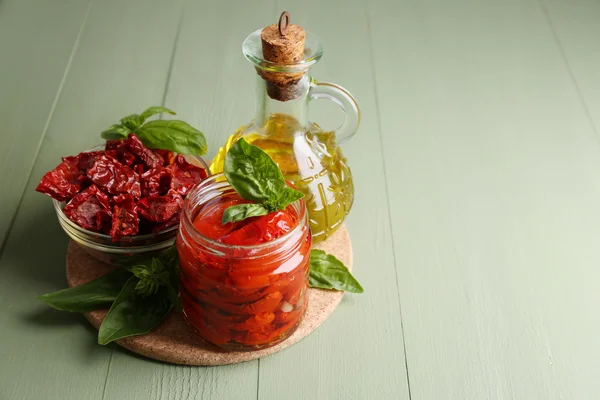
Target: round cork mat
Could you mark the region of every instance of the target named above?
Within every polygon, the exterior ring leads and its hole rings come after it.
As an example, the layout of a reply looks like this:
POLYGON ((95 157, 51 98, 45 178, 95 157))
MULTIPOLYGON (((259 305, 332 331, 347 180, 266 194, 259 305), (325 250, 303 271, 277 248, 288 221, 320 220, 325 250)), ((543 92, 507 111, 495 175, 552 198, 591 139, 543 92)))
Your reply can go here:
MULTIPOLYGON (((296 343, 311 333, 331 315, 343 297, 343 292, 315 289, 311 288, 308 292, 309 297, 307 313, 296 331, 291 337, 275 346, 257 351, 245 352, 228 352, 220 351, 204 343, 185 321, 181 313, 173 312, 158 326, 148 334, 120 339, 116 343, 133 352, 157 360, 177 364, 207 366, 239 363, 264 357, 279 351, 296 343)), ((66 273, 69 287, 74 287, 92 280, 112 270, 114 267, 96 260, 71 240, 68 249, 66 263, 66 273)), ((327 240, 314 246, 336 256, 351 270, 352 266, 352 248, 347 228, 343 226, 327 240)), ((98 310, 84 314, 87 320, 98 330, 108 310, 98 310)))

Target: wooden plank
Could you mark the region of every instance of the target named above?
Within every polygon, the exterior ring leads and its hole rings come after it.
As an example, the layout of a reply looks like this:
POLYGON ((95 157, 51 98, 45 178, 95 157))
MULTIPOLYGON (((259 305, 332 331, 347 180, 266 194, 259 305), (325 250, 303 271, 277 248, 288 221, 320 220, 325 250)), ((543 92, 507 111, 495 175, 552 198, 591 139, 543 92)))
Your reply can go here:
MULTIPOLYGON (((395 273, 388 204, 386 197, 382 154, 370 52, 369 34, 363 4, 357 1, 324 1, 312 0, 306 2, 278 1, 278 11, 289 10, 292 20, 320 37, 325 48, 324 58, 313 70, 315 79, 335 82, 344 86, 358 98, 362 113, 361 126, 357 136, 342 147, 352 168, 355 187, 355 202, 347 223, 353 241, 354 273, 366 289, 363 295, 347 295, 333 315, 315 332, 298 344, 282 352, 260 361, 259 399, 409 399, 404 357, 402 325, 395 273)), ((311 102, 310 118, 330 129, 339 124, 342 114, 337 107, 326 101, 311 102)))
MULTIPOLYGON (((58 224, 50 200, 33 191, 42 174, 55 166, 63 155, 74 154, 101 142, 99 132, 122 116, 162 101, 178 24, 184 1, 148 0, 127 1, 107 0, 93 3, 75 56, 43 141, 12 230, 0 261, 0 334, 2 340, 0 347, 0 399, 99 399, 103 397, 113 346, 103 347, 95 343, 95 332, 81 316, 55 312, 44 306, 35 295, 65 287, 64 264, 67 239, 58 224)), ((130 356, 126 360, 132 369, 150 363, 130 356)), ((151 363, 158 371, 172 366, 151 363)), ((130 385, 137 387, 137 382, 131 380, 130 385)))
POLYGON ((600 2, 593 0, 541 0, 541 4, 548 17, 560 46, 566 59, 567 65, 580 92, 595 129, 596 134, 600 139, 600 70, 597 66, 600 55, 600 2))
POLYGON ((197 367, 168 365, 138 358, 120 349, 114 352, 104 399, 148 400, 153 399, 168 400, 217 399, 256 399, 257 385, 257 379, 256 362, 249 362, 235 365, 214 367, 197 367))
MULTIPOLYGON (((241 42, 260 20, 268 21, 274 10, 271 0, 249 3, 243 0, 216 1, 209 3, 199 0, 191 0, 186 5, 172 64, 171 73, 165 99, 165 105, 177 111, 179 117, 205 132, 212 155, 235 128, 253 117, 254 73, 241 55, 241 42)), ((146 362, 116 351, 109 373, 105 398, 150 399, 233 399, 240 400, 256 398, 258 379, 257 361, 227 367, 180 367, 146 362), (127 382, 136 382, 135 386, 127 382)))
POLYGON ((600 301, 597 285, 600 260, 600 156, 597 141, 539 3, 512 0, 499 2, 423 0, 369 2, 376 78, 400 290, 412 399, 584 399, 597 397, 600 345, 596 339, 600 316, 590 305, 600 301))
POLYGON ((2 121, 2 146, 0 146, 0 186, 2 186, 0 220, 0 244, 4 243, 5 237, 20 201, 40 143, 71 57, 88 7, 88 1, 64 0, 60 1, 48 0, 37 1, 29 0, 6 0, 0 3, 0 107, 0 121, 2 121))

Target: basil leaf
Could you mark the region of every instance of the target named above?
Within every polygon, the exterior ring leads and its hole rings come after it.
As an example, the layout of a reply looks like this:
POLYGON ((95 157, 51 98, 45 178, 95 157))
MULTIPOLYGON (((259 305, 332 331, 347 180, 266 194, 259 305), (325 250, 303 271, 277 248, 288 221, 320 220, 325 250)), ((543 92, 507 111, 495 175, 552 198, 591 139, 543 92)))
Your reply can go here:
POLYGON ((126 281, 131 277, 131 273, 121 268, 117 268, 109 273, 87 283, 71 288, 60 290, 55 292, 42 295, 37 297, 50 306, 58 310, 74 312, 87 312, 108 306, 116 299, 126 281))
POLYGON ((102 138, 108 140, 118 140, 122 139, 127 138, 127 137, 131 131, 120 125, 112 125, 110 128, 102 132, 101 135, 102 138))
POLYGON ((143 121, 140 116, 141 115, 136 114, 132 114, 130 115, 125 117, 120 120, 122 126, 126 128, 131 132, 133 131, 134 132, 142 125, 143 121))
POLYGON ((229 150, 226 155, 224 163, 224 172, 225 176, 231 185, 240 196, 244 199, 262 203, 270 211, 275 211, 278 197, 286 186, 284 178, 280 170, 274 161, 263 151, 257 147, 249 144, 242 138, 235 143, 229 150))
POLYGON ((277 201, 277 208, 281 210, 285 209, 289 205, 298 200, 304 197, 304 194, 297 190, 287 187, 279 194, 277 201))
POLYGON ((170 277, 169 273, 165 268, 162 262, 156 258, 152 258, 151 262, 148 264, 134 266, 131 271, 139 280, 136 286, 136 290, 141 294, 145 296, 157 293, 161 286, 166 285, 169 281, 170 277))
POLYGON ((206 140, 202 132, 199 131, 183 121, 175 120, 154 120, 146 123, 135 132, 147 147, 152 148, 167 149, 181 154, 204 155, 207 149, 206 140))
POLYGON ((342 262, 332 255, 328 254, 321 250, 311 250, 310 261, 309 286, 316 288, 341 290, 354 293, 363 293, 364 289, 362 287, 342 262))
POLYGON ((173 111, 167 108, 159 106, 153 106, 155 107, 150 107, 143 111, 141 115, 140 114, 140 119, 142 123, 146 121, 147 119, 156 114, 164 113, 168 113, 172 115, 176 115, 177 114, 173 111))
POLYGON ((241 204, 229 207, 224 211, 222 219, 222 224, 240 221, 247 218, 266 215, 270 212, 262 204, 254 203, 249 204, 241 204))
POLYGON ((120 293, 112 305, 100 327, 98 337, 98 343, 104 345, 121 338, 137 335, 145 334, 149 332, 166 317, 171 308, 171 304, 168 294, 164 288, 154 295, 145 297, 138 293, 135 287, 137 284, 138 279, 132 276, 123 287, 120 293))

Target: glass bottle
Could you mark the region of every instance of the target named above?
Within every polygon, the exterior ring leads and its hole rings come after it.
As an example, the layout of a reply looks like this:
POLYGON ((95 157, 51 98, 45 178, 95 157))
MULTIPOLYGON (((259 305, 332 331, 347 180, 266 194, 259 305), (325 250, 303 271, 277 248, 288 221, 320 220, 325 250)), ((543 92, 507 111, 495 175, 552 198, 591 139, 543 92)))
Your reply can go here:
POLYGON ((296 223, 290 231, 273 240, 255 245, 232 245, 213 240, 202 234, 195 226, 200 218, 208 218, 215 206, 239 197, 222 175, 218 174, 208 178, 191 190, 186 199, 176 242, 179 260, 181 305, 185 318, 203 340, 225 350, 236 351, 255 350, 272 346, 288 338, 296 330, 307 310, 309 262, 311 239, 305 203, 303 199, 293 203, 290 210, 296 218, 296 223))
POLYGON ((250 123, 239 128, 231 135, 215 157, 210 168, 213 173, 222 172, 225 154, 233 144, 242 137, 248 142, 261 148, 276 162, 286 178, 305 194, 311 230, 314 243, 324 240, 341 226, 353 203, 354 191, 351 171, 339 145, 353 136, 357 130, 360 118, 358 106, 355 100, 347 90, 335 84, 317 81, 311 78, 310 68, 321 59, 323 51, 317 37, 307 31, 303 60, 291 65, 277 64, 264 59, 261 40, 261 29, 251 34, 243 43, 243 53, 254 65, 257 71, 256 116, 250 123), (316 124, 308 122, 308 107, 310 101, 319 98, 329 99, 339 105, 345 113, 345 121, 337 130, 326 132, 316 124), (284 74, 302 77, 284 89, 276 86, 268 79, 268 74, 284 74))

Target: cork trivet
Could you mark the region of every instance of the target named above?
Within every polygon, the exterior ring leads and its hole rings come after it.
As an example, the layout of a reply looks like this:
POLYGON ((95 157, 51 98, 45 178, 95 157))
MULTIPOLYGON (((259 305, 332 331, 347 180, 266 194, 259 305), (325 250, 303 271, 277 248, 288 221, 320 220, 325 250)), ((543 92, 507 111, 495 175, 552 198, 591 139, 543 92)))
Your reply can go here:
MULTIPOLYGON (((270 348, 249 352, 221 352, 205 344, 185 321, 181 313, 173 312, 157 327, 151 332, 145 335, 126 338, 115 341, 121 346, 135 353, 154 359, 170 363, 190 365, 219 365, 239 363, 267 356, 293 345, 311 333, 329 317, 340 302, 343 296, 343 292, 312 289, 308 291, 309 299, 307 313, 295 333, 288 339, 270 348)), ((66 263, 66 272, 69 288, 91 281, 115 268, 93 258, 72 240, 68 248, 66 263)), ((314 246, 336 256, 352 270, 352 248, 347 228, 343 226, 327 240, 314 246)), ((84 314, 87 320, 98 329, 108 310, 98 310, 84 314)))
MULTIPOLYGON (((261 33, 261 39, 264 59, 273 63, 280 65, 293 65, 298 63, 304 59, 304 49, 306 34, 303 28, 298 25, 289 23, 289 14, 285 11, 281 16, 278 24, 273 24, 264 28, 261 33)), ((275 72, 258 69, 258 73, 267 81, 267 91, 270 97, 282 101, 286 101, 295 98, 302 92, 301 88, 294 87, 300 80, 304 74, 304 71, 298 72, 275 72)))

